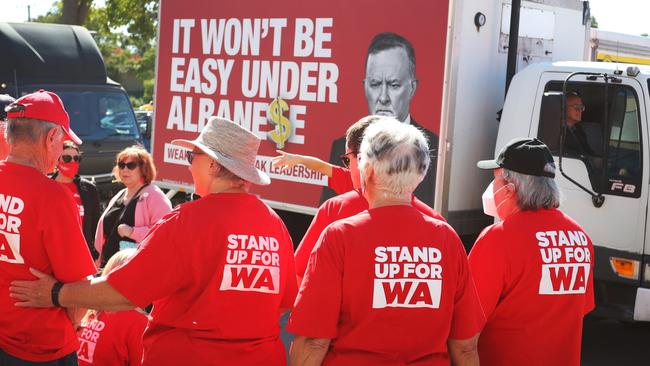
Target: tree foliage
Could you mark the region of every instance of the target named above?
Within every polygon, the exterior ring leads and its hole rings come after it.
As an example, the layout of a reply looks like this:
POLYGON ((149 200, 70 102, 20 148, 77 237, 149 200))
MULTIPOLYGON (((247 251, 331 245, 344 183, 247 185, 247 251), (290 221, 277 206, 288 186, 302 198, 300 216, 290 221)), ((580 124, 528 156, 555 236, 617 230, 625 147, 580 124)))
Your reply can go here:
POLYGON ((590 19, 591 21, 591 28, 598 28, 598 23, 595 17, 592 15, 590 19))
MULTIPOLYGON (((119 81, 134 77, 140 82, 144 89, 142 95, 133 104, 138 104, 151 100, 153 96, 153 85, 156 51, 157 21, 159 0, 107 0, 103 7, 93 6, 93 0, 57 0, 50 11, 45 15, 39 17, 34 21, 43 22, 82 25, 92 31, 104 59, 109 77, 119 81)), ((134 94, 134 90, 130 90, 126 86, 130 94, 134 94)))

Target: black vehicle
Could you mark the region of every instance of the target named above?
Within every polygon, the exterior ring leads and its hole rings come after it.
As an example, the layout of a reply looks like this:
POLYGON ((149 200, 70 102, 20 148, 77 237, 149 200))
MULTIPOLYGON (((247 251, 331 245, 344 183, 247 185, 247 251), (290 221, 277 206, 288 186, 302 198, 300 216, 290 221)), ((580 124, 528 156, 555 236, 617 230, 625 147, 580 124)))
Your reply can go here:
POLYGON ((71 121, 71 127, 84 142, 81 148, 84 154, 84 159, 80 169, 81 175, 97 184, 103 197, 110 196, 115 187, 111 172, 117 153, 126 147, 142 143, 141 137, 135 115, 127 94, 121 86, 107 77, 105 65, 100 52, 90 33, 86 28, 78 26, 35 23, 0 23, 0 88, 0 93, 6 93, 18 97, 42 89, 55 92, 62 98, 71 121))

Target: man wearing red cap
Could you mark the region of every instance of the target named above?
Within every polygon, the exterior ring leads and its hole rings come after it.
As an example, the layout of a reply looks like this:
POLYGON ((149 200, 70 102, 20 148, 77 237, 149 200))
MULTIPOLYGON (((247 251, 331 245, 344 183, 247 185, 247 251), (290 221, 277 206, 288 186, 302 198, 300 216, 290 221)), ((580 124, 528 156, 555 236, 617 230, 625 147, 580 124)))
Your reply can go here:
MULTIPOLYGON (((45 174, 52 172, 62 151, 63 141, 69 139, 78 144, 82 142, 69 128, 69 118, 59 97, 53 93, 42 90, 23 96, 7 107, 7 127, 6 134, 10 149, 7 159, 0 162, 0 365, 31 365, 35 362, 44 365, 76 365, 77 336, 71 319, 75 319, 75 310, 62 308, 38 309, 16 307, 9 295, 10 282, 14 280, 26 280, 36 278, 29 271, 30 267, 50 274, 62 282, 76 281, 91 275, 96 271, 82 233, 77 209, 72 197, 65 187, 48 178, 45 174)), ((53 288, 52 295, 59 290, 53 288)))

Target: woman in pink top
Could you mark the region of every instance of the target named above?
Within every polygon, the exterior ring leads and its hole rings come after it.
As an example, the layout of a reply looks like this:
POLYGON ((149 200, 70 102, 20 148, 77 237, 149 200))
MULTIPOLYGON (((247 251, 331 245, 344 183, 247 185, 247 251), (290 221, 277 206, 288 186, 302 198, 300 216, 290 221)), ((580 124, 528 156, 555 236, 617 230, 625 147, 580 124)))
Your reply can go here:
POLYGON ((171 210, 171 202, 159 188, 151 183, 155 178, 156 170, 152 157, 142 146, 131 146, 118 153, 113 173, 116 178, 126 186, 111 199, 106 209, 100 218, 95 236, 95 246, 100 255, 98 265, 103 267, 111 256, 120 250, 128 248, 135 248, 157 221, 171 210))

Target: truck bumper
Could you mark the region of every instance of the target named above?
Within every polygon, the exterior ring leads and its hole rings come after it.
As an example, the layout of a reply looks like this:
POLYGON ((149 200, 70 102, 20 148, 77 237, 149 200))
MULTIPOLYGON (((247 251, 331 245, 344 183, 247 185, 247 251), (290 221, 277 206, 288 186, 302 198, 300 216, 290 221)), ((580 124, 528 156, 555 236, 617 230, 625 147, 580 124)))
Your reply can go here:
POLYGON ((648 279, 643 279, 644 273, 643 269, 649 258, 640 254, 595 246, 594 281, 594 291, 596 307, 592 314, 599 317, 610 318, 626 321, 650 321, 650 288, 644 288, 642 284, 648 284, 648 279), (634 278, 624 278, 616 273, 611 263, 611 258, 621 258, 638 262, 638 276, 634 278))

